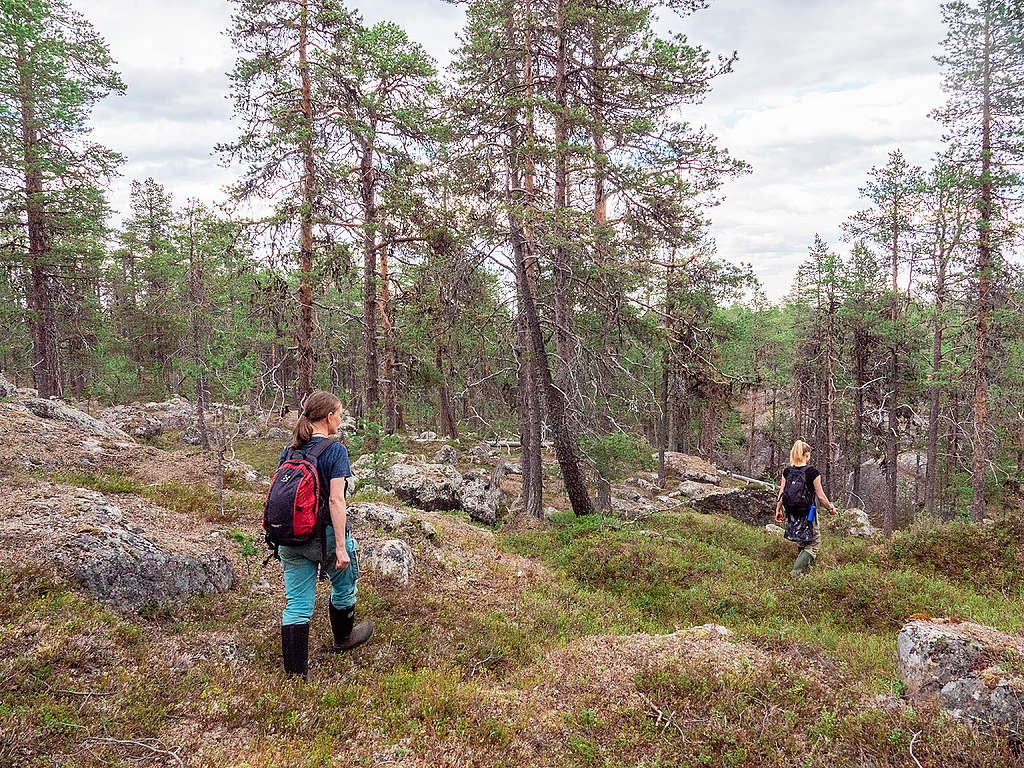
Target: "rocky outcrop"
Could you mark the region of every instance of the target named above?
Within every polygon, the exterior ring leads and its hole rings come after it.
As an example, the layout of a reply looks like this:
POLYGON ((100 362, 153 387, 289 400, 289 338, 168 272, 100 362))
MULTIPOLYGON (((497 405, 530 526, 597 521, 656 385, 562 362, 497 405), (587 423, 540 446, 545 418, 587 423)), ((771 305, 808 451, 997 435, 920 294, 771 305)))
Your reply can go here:
POLYGON ((679 494, 683 497, 689 499, 698 499, 711 494, 721 492, 718 486, 687 479, 680 482, 678 489, 679 494))
POLYGON ((351 466, 358 477, 366 479, 377 475, 375 480, 407 504, 427 511, 463 509, 474 520, 493 526, 498 519, 498 510, 503 497, 499 489, 492 487, 485 474, 471 472, 463 476, 453 464, 426 462, 422 456, 417 458, 398 453, 379 461, 369 454, 361 457, 351 466), (374 467, 375 463, 387 465, 374 467))
POLYGON ((867 513, 862 509, 856 508, 852 508, 843 511, 841 520, 845 531, 848 536, 859 538, 872 538, 878 534, 877 530, 872 524, 867 513))
MULTIPOLYGON (((689 480, 699 483, 713 485, 719 485, 721 481, 721 476, 714 465, 698 457, 678 452, 666 451, 664 460, 665 464, 666 474, 673 476, 681 481, 689 480)), ((656 461, 658 454, 653 454, 656 461)))
POLYGON ((395 463, 390 466, 385 474, 385 486, 394 492, 399 499, 413 506, 430 511, 435 510, 453 510, 461 507, 461 492, 464 482, 461 474, 453 467, 443 464, 395 463))
POLYGON ((707 514, 724 514, 751 525, 762 526, 774 521, 776 495, 774 491, 756 486, 748 486, 739 488, 721 489, 717 492, 710 493, 694 500, 693 507, 696 511, 707 514))
POLYGON ((195 423, 197 417, 195 406, 183 397, 176 395, 166 402, 135 403, 113 406, 102 411, 100 417, 103 421, 135 436, 144 439, 172 430, 183 430, 195 423))
POLYGON ((1024 659, 1024 640, 985 626, 968 622, 940 620, 914 620, 905 625, 898 635, 897 650, 900 675, 907 688, 907 696, 916 706, 939 708, 960 719, 980 721, 987 724, 1006 726, 1018 731, 1024 724, 1024 678, 1010 668, 1024 659))
POLYGON ((407 542, 397 539, 391 539, 381 542, 370 542, 363 546, 361 557, 362 564, 371 568, 405 586, 409 584, 413 576, 414 570, 414 557, 412 549, 407 542))
POLYGON ((85 433, 109 438, 115 440, 132 441, 132 437, 122 430, 105 422, 91 416, 58 399, 43 399, 36 397, 20 397, 18 403, 32 413, 41 418, 53 421, 61 422, 67 426, 85 433))
MULTIPOLYGON (((897 524, 912 514, 916 507, 915 502, 922 499, 927 462, 924 454, 915 450, 897 455, 897 501, 898 509, 897 524)), ((884 459, 871 459, 862 464, 860 470, 860 499, 858 504, 868 500, 885 498, 887 485, 886 472, 886 463, 884 459)))
POLYGON ((17 388, 0 372, 0 397, 6 398, 16 396, 17 388))
POLYGON ((230 560, 215 547, 210 546, 210 533, 176 536, 166 520, 172 513, 154 508, 140 499, 126 497, 117 499, 94 491, 71 487, 45 485, 31 497, 15 503, 0 532, 0 541, 6 551, 17 545, 17 552, 30 551, 39 562, 52 564, 57 571, 92 594, 98 601, 124 611, 130 612, 228 589, 233 585, 233 570, 230 560), (154 518, 164 518, 162 525, 154 523, 154 518))
POLYGON ((449 444, 444 444, 435 455, 434 460, 437 463, 455 466, 457 462, 457 451, 449 444))
POLYGON ((400 508, 389 504, 377 502, 357 502, 350 507, 349 514, 353 521, 363 523, 390 531, 396 530, 406 523, 410 517, 400 508))
POLYGON ((458 496, 459 506, 474 520, 489 525, 495 525, 497 521, 499 494, 489 489, 483 481, 476 479, 465 482, 459 491, 458 496))

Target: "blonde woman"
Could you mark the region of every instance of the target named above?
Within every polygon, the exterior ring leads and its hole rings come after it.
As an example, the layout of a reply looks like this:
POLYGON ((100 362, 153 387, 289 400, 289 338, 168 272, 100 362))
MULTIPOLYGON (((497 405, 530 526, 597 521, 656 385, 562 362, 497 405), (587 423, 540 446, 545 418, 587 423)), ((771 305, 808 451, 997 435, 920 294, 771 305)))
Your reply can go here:
POLYGON ((811 447, 802 440, 796 440, 790 452, 790 466, 784 468, 776 510, 776 522, 781 525, 783 521, 783 510, 785 509, 787 521, 785 537, 799 544, 798 555, 790 575, 794 577, 807 573, 818 553, 822 541, 816 514, 815 498, 834 515, 837 511, 836 507, 829 501, 822 488, 820 471, 809 465, 811 447))

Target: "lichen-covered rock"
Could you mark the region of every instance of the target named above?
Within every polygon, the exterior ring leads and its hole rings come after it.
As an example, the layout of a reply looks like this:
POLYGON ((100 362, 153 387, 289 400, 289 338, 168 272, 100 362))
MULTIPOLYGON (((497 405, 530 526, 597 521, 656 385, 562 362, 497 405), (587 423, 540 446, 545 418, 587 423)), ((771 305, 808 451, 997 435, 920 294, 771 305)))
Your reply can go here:
POLYGON ((195 405, 180 395, 176 395, 164 402, 132 403, 110 407, 101 411, 100 418, 107 423, 140 438, 149 438, 170 430, 182 430, 195 423, 197 418, 197 413, 195 405))
POLYGON ((189 425, 181 434, 181 441, 190 445, 200 445, 202 441, 202 436, 198 427, 194 425, 189 425))
POLYGON ((396 539, 392 539, 381 542, 371 542, 365 545, 361 561, 365 565, 393 579, 404 586, 408 585, 413 576, 415 561, 413 552, 409 544, 404 541, 396 539))
POLYGON ((691 480, 682 480, 678 487, 678 493, 685 498, 692 499, 700 498, 709 494, 721 491, 716 485, 707 484, 691 480))
POLYGON ((280 427, 272 427, 264 433, 264 438, 268 440, 282 442, 287 441, 292 437, 291 433, 280 427))
POLYGON ((471 480, 463 484, 458 493, 458 499, 459 505, 472 519, 487 525, 494 525, 497 521, 498 494, 489 489, 482 480, 471 480))
POLYGON ((454 447, 449 444, 444 444, 438 451, 434 458, 435 463, 446 464, 451 466, 455 466, 457 459, 457 453, 454 447))
POLYGON ((6 398, 16 396, 17 388, 0 372, 0 397, 6 398))
POLYGON ((774 520, 776 497, 774 491, 753 486, 741 488, 722 489, 694 500, 693 508, 698 512, 724 514, 751 525, 763 526, 774 520))
POLYGON ((464 484, 463 476, 453 467, 443 464, 395 463, 390 466, 385 474, 385 485, 401 500, 413 506, 430 511, 459 509, 461 505, 460 492, 464 484))
POLYGON ((858 538, 872 538, 878 534, 878 531, 870 521, 868 514, 863 509, 857 508, 852 508, 843 511, 843 521, 847 535, 858 538))
POLYGON ((765 525, 766 532, 774 536, 781 538, 784 537, 785 529, 778 525, 774 523, 770 523, 765 525))
POLYGON ((36 397, 24 397, 19 401, 35 415, 45 419, 62 422, 68 426, 86 433, 130 442, 132 438, 125 432, 83 412, 58 399, 43 399, 36 397))
POLYGON ((0 533, 0 539, 11 537, 44 561, 50 561, 68 578, 86 589, 100 602, 128 612, 229 589, 234 581, 231 561, 208 541, 192 534, 186 544, 164 529, 158 538, 143 527, 141 518, 127 512, 122 503, 146 504, 138 499, 122 501, 91 490, 55 486, 53 491, 27 501, 8 519, 0 533))
POLYGON ((478 460, 484 460, 496 457, 497 453, 488 442, 479 442, 467 451, 471 458, 478 460))
MULTIPOLYGON (((721 478, 716 467, 708 462, 698 457, 678 452, 666 451, 664 457, 666 473, 674 476, 680 480, 690 480, 700 483, 714 485, 720 485, 721 478)), ((657 460, 657 453, 653 457, 657 460)))
POLYGON ((400 527, 409 519, 407 514, 397 507, 389 504, 377 502, 360 502, 353 505, 350 510, 352 519, 364 522, 377 527, 389 530, 394 530, 400 527))
POLYGON ((937 707, 958 718, 978 720, 984 723, 1008 726, 1018 731, 1024 724, 1024 679, 1004 662, 1024 658, 1024 640, 989 627, 969 622, 939 620, 914 620, 904 626, 897 637, 897 650, 900 675, 907 688, 907 696, 916 706, 937 707))
POLYGON ((427 442, 437 440, 438 436, 436 432, 430 431, 424 431, 414 438, 414 439, 418 441, 423 441, 427 442))

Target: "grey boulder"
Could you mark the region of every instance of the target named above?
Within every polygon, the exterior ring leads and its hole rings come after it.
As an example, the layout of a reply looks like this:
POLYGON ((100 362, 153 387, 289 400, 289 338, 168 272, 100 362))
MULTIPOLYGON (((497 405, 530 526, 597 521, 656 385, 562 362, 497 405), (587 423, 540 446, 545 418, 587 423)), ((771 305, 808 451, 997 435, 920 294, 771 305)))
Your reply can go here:
POLYGON ((774 491, 753 486, 741 488, 721 489, 694 500, 693 507, 698 512, 708 514, 725 514, 750 525, 763 526, 774 521, 776 497, 774 491))
POLYGON ((1005 662, 1024 657, 1024 640, 982 625, 938 620, 914 620, 905 625, 898 635, 897 650, 900 675, 907 688, 907 697, 917 706, 939 708, 957 719, 978 721, 984 724, 1003 726, 1019 731, 1024 724, 1024 679, 1005 662))
POLYGON ((413 552, 409 544, 404 541, 395 539, 378 542, 373 542, 366 545, 362 560, 367 566, 405 586, 410 583, 414 572, 415 562, 413 552))

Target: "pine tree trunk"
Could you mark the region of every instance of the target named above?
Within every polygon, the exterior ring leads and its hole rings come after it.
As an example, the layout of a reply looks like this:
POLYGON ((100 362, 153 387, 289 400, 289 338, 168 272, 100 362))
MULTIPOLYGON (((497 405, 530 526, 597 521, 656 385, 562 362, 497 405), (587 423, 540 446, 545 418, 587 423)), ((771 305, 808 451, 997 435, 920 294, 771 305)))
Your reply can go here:
POLYGON ((300 318, 298 344, 299 351, 298 384, 300 397, 303 401, 313 390, 313 362, 312 333, 313 323, 311 278, 312 274, 312 238, 315 173, 312 143, 313 137, 313 123, 309 69, 307 56, 308 0, 302 0, 300 19, 298 49, 301 80, 301 103, 304 127, 301 149, 303 164, 302 192, 303 204, 300 216, 300 249, 301 253, 300 276, 300 318))
POLYGON ((857 506, 863 506, 861 482, 861 467, 863 460, 864 388, 866 384, 865 355, 866 355, 865 342, 862 332, 856 332, 854 341, 855 369, 856 388, 854 394, 854 461, 851 496, 857 506))
POLYGON ((940 389, 938 381, 942 360, 943 315, 945 294, 945 276, 946 264, 943 258, 939 264, 936 287, 935 306, 936 317, 933 338, 931 380, 929 387, 929 408, 928 431, 926 450, 926 472, 924 494, 924 505, 929 518, 936 517, 935 500, 938 464, 938 433, 940 406, 940 389))
POLYGON ((990 58, 991 36, 990 21, 991 11, 986 7, 985 16, 984 69, 982 129, 982 166, 980 206, 978 262, 978 292, 976 316, 976 344, 974 360, 975 377, 971 515, 974 521, 979 524, 985 515, 985 479, 987 470, 988 370, 988 317, 990 302, 992 255, 991 231, 994 199, 991 171, 991 88, 991 65, 990 58))
POLYGON ((25 51, 19 45, 18 66, 20 73, 23 152, 25 171, 25 198, 29 253, 29 275, 27 301, 31 314, 33 380, 41 398, 63 395, 53 298, 53 279, 46 271, 54 266, 47 263, 51 255, 46 236, 46 219, 42 172, 37 155, 38 132, 34 111, 34 88, 28 73, 28 65, 25 51))
POLYGON ((439 428, 441 433, 452 439, 457 439, 458 431, 452 410, 450 391, 444 371, 444 360, 439 332, 437 332, 435 350, 436 365, 443 379, 438 391, 439 407, 439 428))
POLYGON ((556 370, 554 380, 564 393, 570 393, 572 357, 572 316, 569 297, 571 271, 568 246, 569 234, 566 229, 568 198, 569 110, 568 106, 567 39, 568 35, 565 0, 556 0, 556 25, 557 39, 554 81, 555 114, 554 127, 555 156, 554 161, 554 208, 553 293, 556 351, 556 370))
POLYGON ((827 475, 826 480, 834 495, 838 495, 844 484, 840 482, 838 475, 838 447, 836 442, 834 422, 835 416, 835 390, 834 367, 835 351, 833 347, 836 333, 835 324, 836 309, 834 297, 830 295, 828 314, 828 327, 826 343, 825 416, 825 431, 826 459, 825 468, 827 475))
MULTIPOLYGON (((517 222, 513 228, 522 235, 514 240, 520 244, 514 256, 524 261, 523 285, 517 281, 519 316, 517 340, 520 360, 520 403, 521 413, 520 436, 522 452, 523 487, 523 511, 527 519, 539 520, 543 518, 543 461, 541 441, 543 411, 540 392, 540 375, 537 358, 533 351, 525 305, 524 289, 535 303, 539 278, 539 264, 535 254, 533 223, 535 192, 535 165, 532 147, 535 133, 533 100, 534 96, 534 56, 532 30, 528 24, 525 29, 523 65, 525 146, 515 148, 523 154, 524 223, 520 227, 517 222)), ((525 9, 526 18, 530 18, 530 4, 528 0, 525 9)))
POLYGON ((207 399, 206 368, 201 355, 202 318, 200 316, 204 302, 202 294, 202 276, 194 241, 195 233, 193 229, 194 223, 189 220, 189 274, 191 348, 193 363, 197 372, 196 383, 196 402, 197 424, 202 448, 209 451, 210 445, 205 415, 207 399))
POLYGON ((386 431, 392 435, 397 428, 396 384, 395 379, 396 346, 392 303, 390 293, 388 247, 381 248, 380 267, 381 288, 380 293, 380 307, 384 349, 381 381, 383 388, 386 424, 386 431))
POLYGON ((363 223, 362 233, 364 264, 363 287, 363 330, 365 377, 364 387, 366 415, 371 415, 378 405, 377 302, 376 273, 376 217, 375 184, 373 165, 373 146, 370 139, 365 139, 362 148, 359 183, 363 223))
POLYGON ((662 352, 662 369, 660 393, 660 399, 659 440, 658 473, 658 479, 659 487, 666 488, 666 478, 665 455, 669 445, 669 435, 668 424, 669 420, 668 401, 669 379, 669 354, 667 349, 662 352))
POLYGON ((584 475, 580 469, 574 446, 574 440, 569 427, 565 394, 555 384, 551 375, 548 358, 535 302, 525 284, 526 278, 525 261, 521 259, 517 265, 517 279, 521 281, 528 328, 533 351, 538 363, 542 382, 546 393, 547 409, 556 456, 561 469, 565 490, 575 514, 579 516, 593 513, 594 509, 587 491, 584 475))
POLYGON ((889 406, 886 427, 886 505, 882 512, 882 526, 886 537, 891 537, 896 525, 896 494, 898 467, 898 445, 897 438, 899 427, 899 358, 896 346, 896 329, 899 316, 899 295, 897 291, 897 282, 899 271, 899 233, 895 209, 893 215, 892 286, 892 301, 890 305, 890 315, 892 339, 889 345, 889 406))

